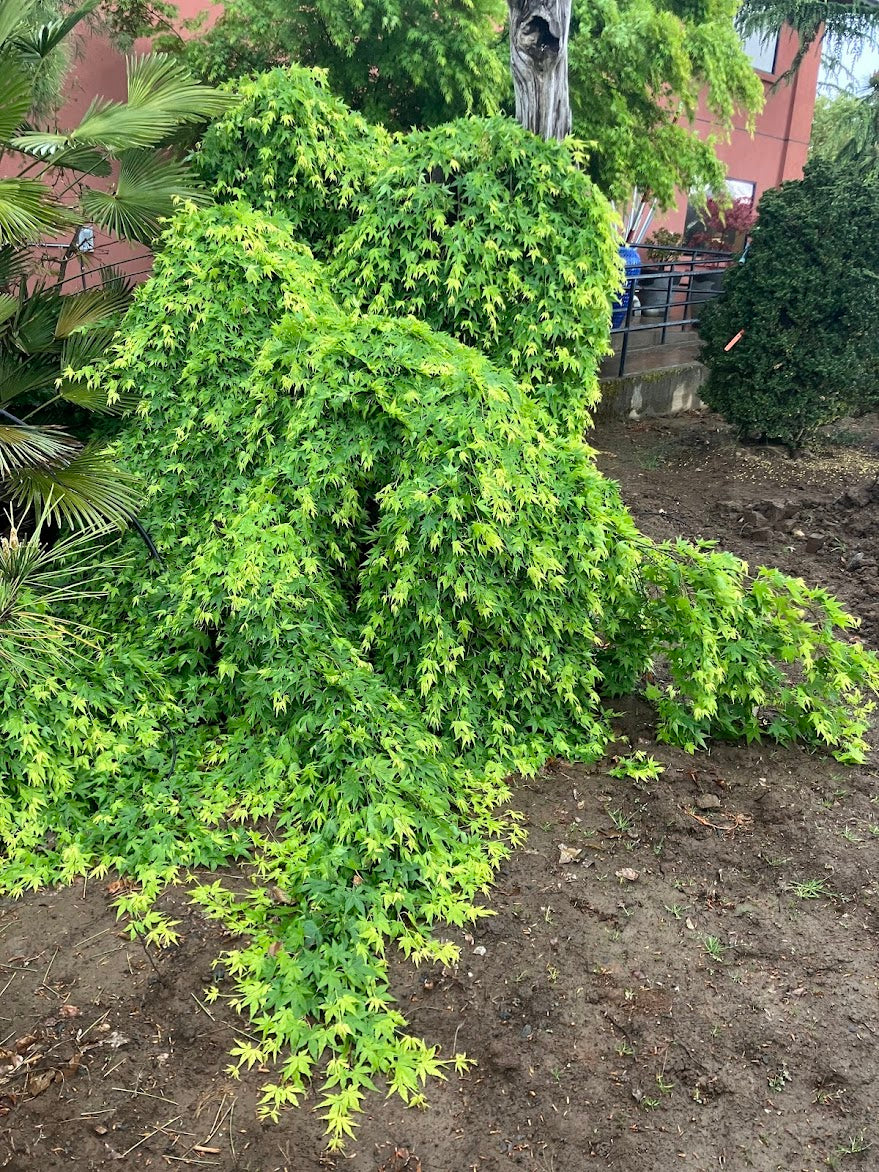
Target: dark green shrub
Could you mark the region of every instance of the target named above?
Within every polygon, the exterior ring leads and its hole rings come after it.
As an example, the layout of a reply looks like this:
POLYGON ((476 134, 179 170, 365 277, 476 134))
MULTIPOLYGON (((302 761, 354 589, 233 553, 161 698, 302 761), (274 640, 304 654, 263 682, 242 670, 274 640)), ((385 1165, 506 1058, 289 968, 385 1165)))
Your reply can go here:
POLYGON ((874 407, 879 399, 879 181, 863 177, 817 160, 808 167, 804 178, 766 193, 760 203, 758 224, 746 262, 727 273, 724 296, 706 308, 700 326, 704 359, 711 372, 702 398, 735 426, 741 437, 778 441, 797 449, 821 425, 850 412, 874 407), (727 352, 724 347, 742 329, 745 336, 727 352))
POLYGON ((453 963, 456 949, 432 935, 434 924, 472 922, 500 859, 521 836, 514 815, 501 812, 512 770, 532 773, 550 756, 597 758, 612 734, 599 695, 637 688, 658 661, 667 662, 667 684, 651 684, 665 738, 692 748, 711 735, 807 739, 849 759, 863 757, 864 691, 879 682, 874 657, 833 634, 851 623, 825 594, 766 571, 752 583, 738 558, 684 545, 657 547, 640 535, 583 441, 553 429, 543 409, 483 356, 416 321, 344 314, 327 291, 326 275, 283 222, 238 204, 179 215, 106 366, 89 372, 112 396, 143 392, 121 454, 143 482, 144 516, 163 558, 150 564, 139 547, 99 608, 73 611, 103 631, 94 662, 78 661, 22 697, 0 676, 0 891, 9 892, 116 870, 139 885, 118 902, 150 942, 171 941, 175 929, 152 906, 163 884, 231 860, 250 868, 253 886, 200 882, 193 897, 241 939, 225 960, 230 1001, 246 1017, 248 1036, 233 1048, 239 1066, 277 1062, 278 1079, 263 1090, 266 1114, 298 1100, 312 1077, 327 1077, 322 1103, 333 1147, 351 1134, 352 1118, 377 1074, 408 1102, 421 1102, 423 1078, 468 1061, 411 1037, 388 989, 388 944, 419 960, 453 963))
POLYGON ((612 209, 583 171, 583 147, 575 142, 544 142, 508 118, 469 118, 405 137, 394 146, 384 170, 360 203, 360 215, 338 243, 335 271, 354 291, 358 303, 369 312, 411 313, 510 368, 523 386, 537 389, 555 418, 580 425, 598 396, 596 365, 608 348, 612 298, 620 277, 612 209))
POLYGON ((325 250, 350 222, 353 202, 375 175, 390 148, 390 137, 382 127, 372 125, 329 91, 323 71, 290 65, 235 84, 236 104, 210 127, 196 156, 200 172, 219 200, 247 199, 254 207, 283 211, 299 232, 318 252, 325 250))

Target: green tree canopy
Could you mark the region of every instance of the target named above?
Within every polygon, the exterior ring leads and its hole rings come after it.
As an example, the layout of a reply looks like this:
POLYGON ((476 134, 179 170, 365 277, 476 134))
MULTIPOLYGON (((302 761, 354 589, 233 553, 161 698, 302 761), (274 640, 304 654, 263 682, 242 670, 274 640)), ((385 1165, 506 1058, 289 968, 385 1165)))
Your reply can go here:
POLYGON ((247 73, 259 72, 290 61, 326 69, 331 88, 353 107, 391 128, 432 125, 466 113, 496 113, 508 86, 508 69, 500 46, 505 15, 505 0, 405 0, 317 0, 307 5, 291 4, 284 0, 229 0, 218 23, 188 50, 192 65, 212 81, 247 73))
MULTIPOLYGON (((762 88, 743 50, 734 23, 738 0, 576 0, 573 10, 569 66, 574 135, 590 143, 592 175, 606 195, 623 199, 635 185, 669 205, 677 189, 718 185, 724 175, 711 139, 702 139, 693 123, 699 96, 703 92, 721 137, 737 109, 754 114, 762 102, 762 88)), ((403 5, 397 0, 320 0, 304 8, 277 0, 228 0, 221 18, 211 30, 179 48, 186 52, 194 69, 215 82, 293 62, 326 69, 330 88, 359 112, 392 128, 427 127, 466 114, 491 114, 513 108, 503 0, 457 0, 439 7, 429 0, 403 5)), ((113 6, 117 20, 129 10, 142 19, 142 0, 123 0, 113 6)), ((155 30, 165 48, 164 17, 155 30)))
POLYGON ((739 0, 590 0, 577 0, 574 6, 570 50, 570 86, 575 135, 592 144, 590 169, 601 191, 613 198, 625 198, 634 186, 656 197, 664 207, 674 203, 676 190, 720 185, 725 173, 715 151, 716 138, 729 129, 736 109, 752 114, 762 106, 762 86, 744 52, 734 22, 739 0), (716 135, 701 138, 694 121, 701 92, 717 125, 716 135))

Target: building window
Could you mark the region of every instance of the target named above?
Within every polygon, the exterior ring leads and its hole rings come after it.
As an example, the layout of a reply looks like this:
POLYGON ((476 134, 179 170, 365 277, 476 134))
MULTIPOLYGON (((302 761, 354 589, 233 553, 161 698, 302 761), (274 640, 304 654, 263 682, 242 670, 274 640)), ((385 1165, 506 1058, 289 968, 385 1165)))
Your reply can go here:
POLYGON ((743 48, 755 69, 768 74, 774 74, 775 70, 779 36, 775 33, 754 32, 743 39, 743 48))

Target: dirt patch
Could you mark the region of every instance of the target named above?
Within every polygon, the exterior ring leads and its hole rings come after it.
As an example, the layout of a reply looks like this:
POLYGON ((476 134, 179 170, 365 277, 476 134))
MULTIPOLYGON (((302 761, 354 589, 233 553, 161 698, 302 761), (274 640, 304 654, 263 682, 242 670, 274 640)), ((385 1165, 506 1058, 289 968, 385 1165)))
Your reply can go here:
MULTIPOLYGON (((653 743, 650 711, 633 701, 619 721, 619 750, 646 749, 667 767, 660 780, 640 785, 608 776, 609 761, 591 769, 557 762, 515 793, 530 839, 502 869, 491 902, 494 914, 469 935, 448 932, 463 948, 457 971, 394 966, 394 989, 414 1029, 449 1053, 462 1048, 479 1063, 467 1076, 427 1087, 431 1109, 416 1113, 377 1096, 368 1101, 356 1142, 343 1159, 322 1156, 322 1127, 311 1102, 272 1125, 255 1118, 261 1071, 233 1080, 226 1072, 228 1049, 242 1023, 221 1000, 208 1006, 203 987, 224 978, 211 964, 230 942, 176 891, 165 897, 184 934, 179 948, 149 955, 122 932, 103 883, 41 893, 0 905, 0 1169, 212 1168, 227 1172, 305 1172, 333 1166, 366 1172, 504 1172, 518 1167, 550 1172, 606 1167, 632 1172, 721 1169, 802 1172, 876 1167, 879 1027, 876 1018, 879 881, 879 778, 873 768, 849 769, 802 751, 721 746, 694 758, 653 743)), ((867 634, 876 639, 877 504, 870 487, 879 469, 868 426, 798 462, 767 451, 739 451, 711 416, 599 431, 602 468, 618 480, 640 525, 654 536, 711 536, 752 561, 779 565, 832 588, 868 620, 867 634)))

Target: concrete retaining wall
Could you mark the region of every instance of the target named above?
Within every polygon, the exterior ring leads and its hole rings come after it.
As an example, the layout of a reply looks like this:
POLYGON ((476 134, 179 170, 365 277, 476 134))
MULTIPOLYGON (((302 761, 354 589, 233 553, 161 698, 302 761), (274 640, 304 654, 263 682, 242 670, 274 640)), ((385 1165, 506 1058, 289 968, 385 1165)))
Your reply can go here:
POLYGON ((624 418, 637 419, 646 417, 670 415, 701 409, 704 405, 699 398, 699 392, 707 377, 707 368, 698 361, 651 371, 633 373, 618 377, 601 379, 602 399, 596 411, 596 419, 624 418))

